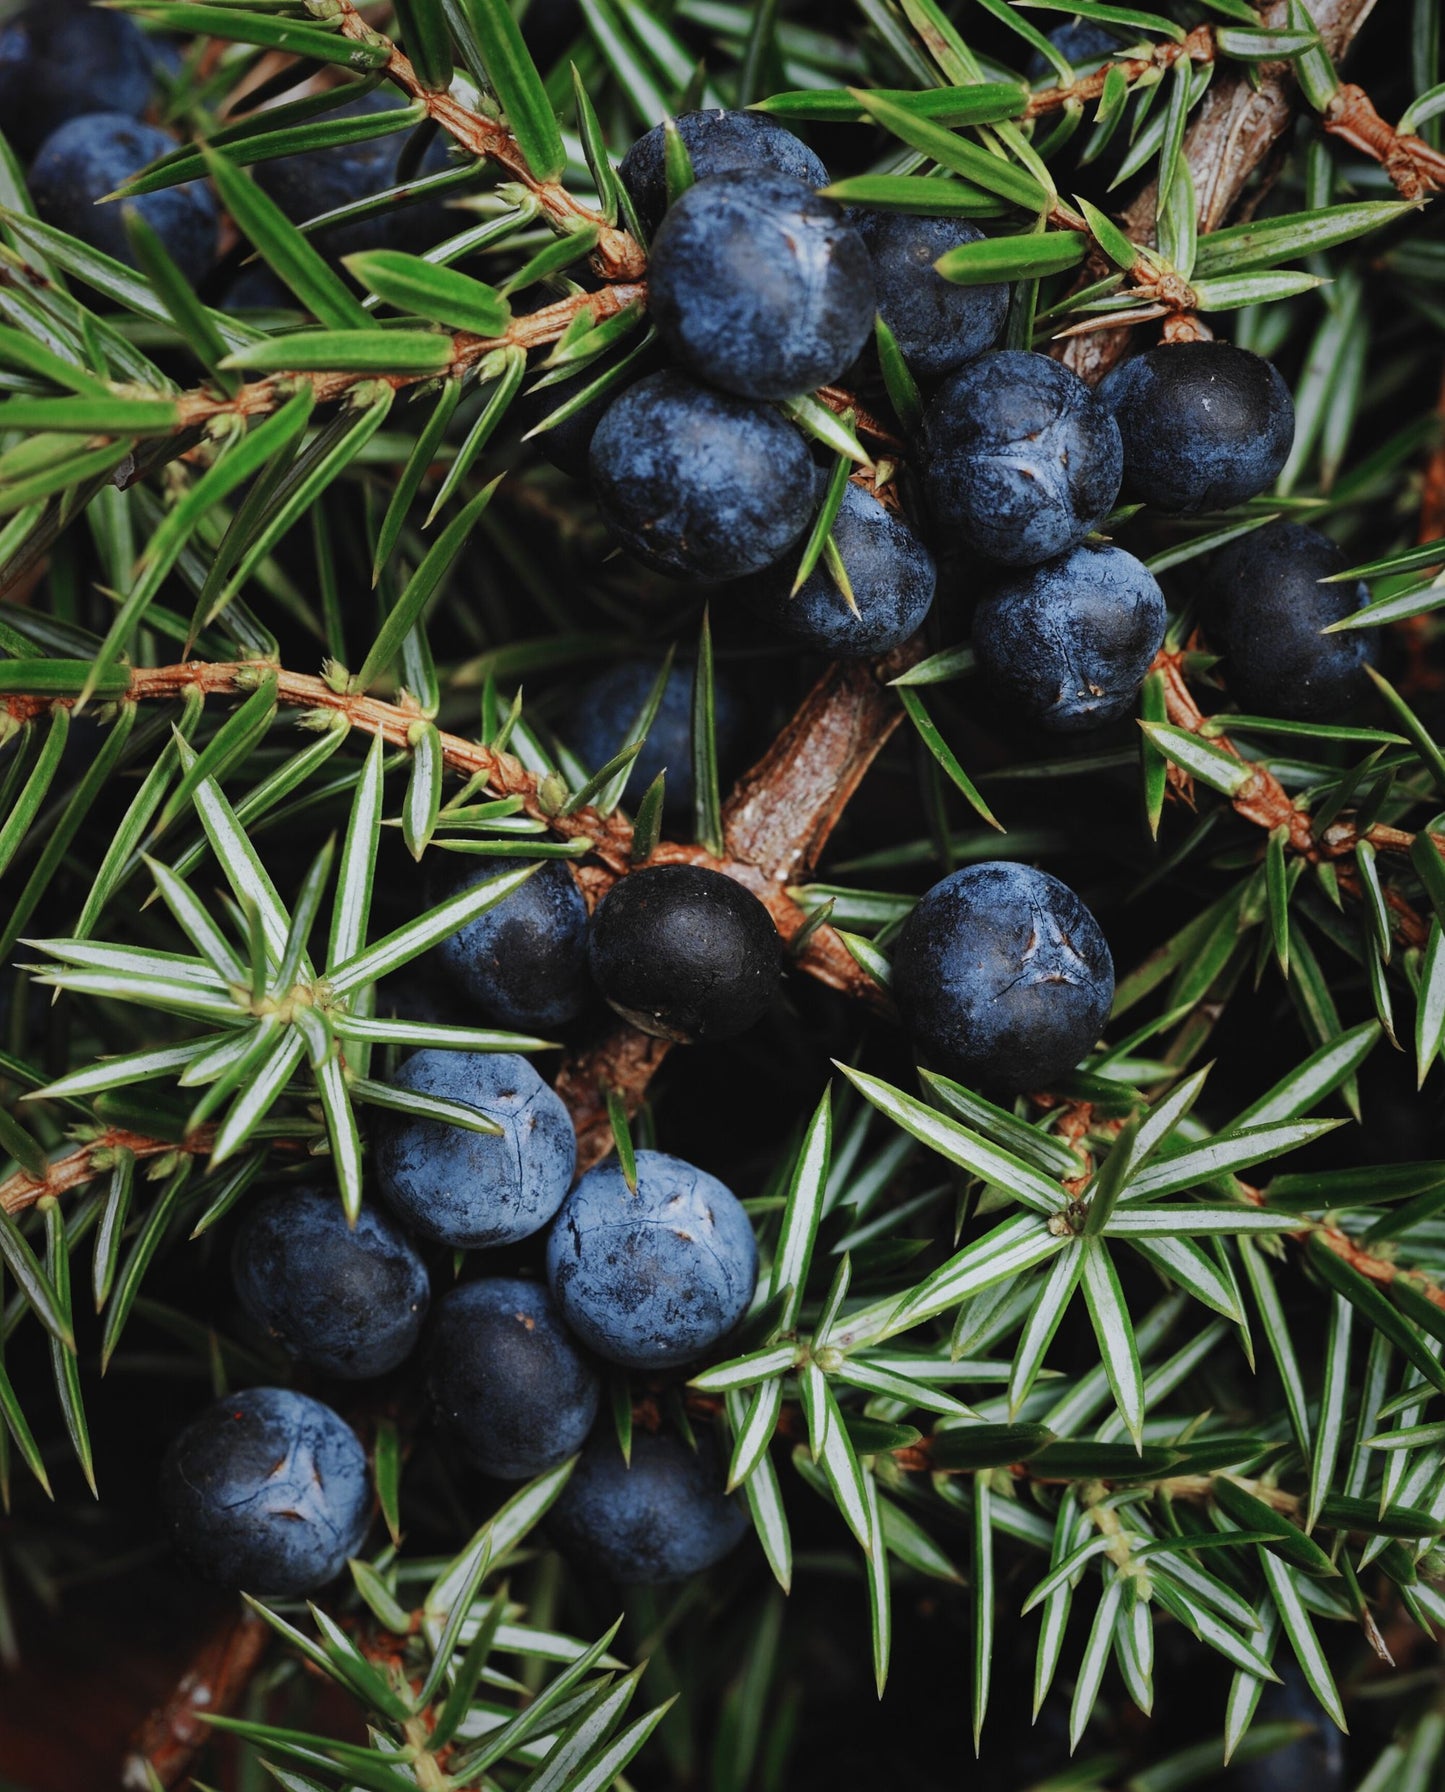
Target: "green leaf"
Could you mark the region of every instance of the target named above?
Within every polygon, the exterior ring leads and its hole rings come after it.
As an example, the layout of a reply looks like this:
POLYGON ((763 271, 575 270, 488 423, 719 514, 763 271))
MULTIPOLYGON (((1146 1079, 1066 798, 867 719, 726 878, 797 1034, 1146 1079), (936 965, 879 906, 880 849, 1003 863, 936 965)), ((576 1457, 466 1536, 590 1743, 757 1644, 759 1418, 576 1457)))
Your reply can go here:
POLYGON ((1163 756, 1199 781, 1228 796, 1236 796, 1255 775, 1255 768, 1238 757, 1212 745, 1198 734, 1171 724, 1144 720, 1139 724, 1147 739, 1163 756))
POLYGON ((465 0, 465 8, 488 76, 505 111, 507 123, 537 181, 555 181, 567 163, 560 130, 543 82, 525 44, 517 19, 506 0, 465 0))
POLYGON ((1086 198, 1077 197, 1076 201, 1088 225, 1089 231, 1101 249, 1116 266, 1127 273, 1133 269, 1139 257, 1138 248, 1115 222, 1086 198))
POLYGON ((105 380, 8 325, 0 325, 0 365, 60 386, 77 393, 95 396, 109 395, 110 389, 105 380))
POLYGON ((976 1471, 1030 1460, 1052 1443, 1054 1434, 1045 1426, 1037 1424, 979 1424, 953 1426, 935 1431, 930 1448, 930 1460, 938 1468, 957 1471, 976 1471))
POLYGON ((1046 1353, 1070 1304, 1084 1269, 1085 1255, 1083 1249, 1074 1249, 1057 1258, 1046 1277, 1014 1352, 1008 1391, 1010 1417, 1016 1417, 1034 1384, 1046 1353))
POLYGON ((921 1080, 945 1108, 976 1131, 983 1133, 1012 1154, 1050 1178, 1068 1179, 1079 1175, 1080 1160, 1066 1145, 958 1083, 933 1071, 920 1071, 921 1080))
POLYGON ((164 436, 174 433, 179 425, 179 408, 173 401, 92 394, 54 398, 13 397, 0 406, 0 428, 23 430, 49 430, 86 435, 107 435, 131 437, 164 436))
POLYGON ((630 755, 597 788, 594 800, 599 812, 605 815, 615 812, 623 798, 635 755, 628 750, 642 745, 652 727, 663 700, 673 667, 675 650, 670 648, 664 657, 641 709, 630 725, 619 746, 618 759, 625 753, 630 755))
POLYGON ((822 443, 834 451, 855 461, 866 469, 873 469, 873 462, 859 440, 851 424, 813 397, 806 395, 781 401, 779 407, 805 434, 822 443))
POLYGON ((1227 56, 1249 61, 1284 60, 1297 58, 1317 47, 1320 41, 1318 33, 1313 27, 1301 30, 1283 29, 1252 29, 1220 26, 1215 32, 1215 42, 1220 51, 1227 56))
POLYGON ((1192 283, 1197 309, 1204 312, 1214 312, 1275 303, 1316 289, 1325 283, 1322 277, 1306 273, 1275 272, 1244 274, 1201 280, 1196 277, 1192 283))
POLYGON ((1408 738, 1437 788, 1445 790, 1445 756, 1428 730, 1392 685, 1367 662, 1364 668, 1388 708, 1392 711, 1401 730, 1408 738))
POLYGON ((849 90, 860 107, 881 126, 924 155, 979 187, 1037 215, 1048 205, 1049 195, 1033 176, 1005 158, 992 155, 930 120, 923 118, 884 96, 883 92, 854 89, 849 90))
POLYGON ((1085 1647, 1075 1684, 1070 1715, 1070 1752, 1077 1747, 1096 1705, 1103 1676, 1109 1660, 1114 1629, 1123 1596, 1124 1578, 1117 1574, 1106 1582, 1085 1647))
POLYGON ((666 204, 669 209, 691 188, 696 178, 688 149, 674 119, 668 118, 663 121, 663 154, 666 204))
POLYGON ((437 265, 420 256, 396 250, 376 249, 346 256, 343 263, 361 284, 395 309, 483 337, 497 336, 504 332, 512 316, 509 304, 493 287, 448 267, 437 265))
MULTIPOLYGON (((1391 224, 1413 208, 1406 202, 1365 201, 1267 217, 1202 235, 1199 240, 1194 273, 1202 279, 1272 267, 1283 261, 1321 253, 1391 224)), ((1341 578, 1362 576, 1356 573, 1337 575, 1341 578)))
POLYGON ((203 750, 188 761, 176 790, 165 800, 152 837, 159 836, 183 809, 188 808, 200 785, 206 781, 218 781, 268 734, 276 713, 278 684, 275 672, 268 672, 258 679, 254 689, 214 734, 203 750))
POLYGON ((503 475, 499 475, 468 502, 437 537, 386 618, 351 685, 355 690, 366 691, 390 666, 448 573, 490 502, 503 475))
POLYGON ((972 1647, 973 1661, 972 1732, 975 1755, 980 1754, 981 1734, 987 1711, 992 1664, 995 1615, 994 1538, 992 1519, 992 1493, 987 1477, 979 1476, 974 1483, 972 1543, 972 1647))
POLYGON ((1126 30, 1136 30, 1152 35, 1163 36, 1181 44, 1185 39, 1185 33, 1182 27, 1156 13, 1101 3, 1097 0, 1081 0, 1077 5, 1071 0, 1018 0, 1023 4, 1038 10, 1069 13, 1104 24, 1116 25, 1126 30))
POLYGON ((1305 1246, 1311 1266, 1329 1289, 1351 1303, 1373 1329, 1388 1338, 1405 1359, 1439 1391, 1445 1391, 1445 1367, 1385 1294, 1321 1241, 1318 1233, 1312 1233, 1305 1246))
POLYGON ((452 463, 426 519, 427 527, 457 490, 491 437, 515 397, 526 371, 526 353, 514 346, 503 351, 498 378, 486 405, 452 463))
MULTIPOLYGON (((620 1627, 620 1619, 593 1644, 583 1651, 509 1722, 459 1754, 451 1765, 468 1779, 481 1774, 495 1762, 517 1752, 529 1737, 544 1733, 557 1722, 553 1714, 562 1709, 572 1710, 575 1703, 567 1696, 586 1679, 605 1656, 620 1627)), ((470 1676, 473 1654, 487 1639, 486 1632, 501 1635, 501 1622, 506 1616, 506 1601, 500 1594, 492 1603, 471 1644, 448 1698, 448 1707, 458 1695, 458 1686, 470 1676)), ((606 1709, 615 1717, 626 1707, 626 1700, 618 1700, 618 1690, 605 1682, 597 1694, 583 1701, 583 1710, 592 1714, 591 1722, 597 1725, 597 1714, 606 1709)), ((627 1679, 635 1687, 635 1674, 627 1679)))
MULTIPOLYGON (((382 111, 365 110, 353 115, 317 116, 321 113, 335 114, 344 97, 354 93, 359 98, 378 86, 374 75, 362 83, 323 90, 274 108, 263 108, 212 134, 208 140, 211 149, 225 152, 236 165, 249 165, 296 153, 307 153, 364 142, 413 128, 427 116, 422 105, 415 103, 382 111)), ((160 157, 123 184, 118 195, 122 201, 205 176, 206 168, 199 146, 183 145, 160 157)))
POLYGON ((20 794, 0 829, 0 876, 6 870, 35 822, 60 762, 70 729, 70 710, 58 706, 51 713, 43 746, 20 794))
POLYGON ((393 9, 399 31, 416 74, 423 87, 430 92, 445 92, 451 85, 454 71, 451 44, 444 10, 439 0, 394 0, 393 9))
POLYGON ((1176 171, 1181 161, 1185 131, 1192 100, 1196 97, 1193 72, 1190 60, 1182 56, 1173 66, 1167 78, 1169 90, 1158 162, 1156 210, 1160 216, 1165 214, 1176 171))
POLYGON ((1008 1193, 1038 1214, 1048 1216, 1062 1212, 1066 1199, 1057 1182, 1018 1156, 878 1078, 838 1063, 837 1067, 871 1105, 904 1130, 949 1161, 1008 1193))
POLYGON ((185 1161, 168 1179, 162 1191, 151 1207, 120 1272, 110 1299, 107 1303, 101 1349, 101 1368, 104 1373, 138 1297, 143 1279, 176 1214, 189 1179, 190 1161, 185 1161))
POLYGON ((907 687, 899 687, 899 696, 904 708, 925 746, 950 780, 982 819, 1000 832, 1006 831, 994 815, 944 739, 917 690, 907 687))
POLYGON ((1445 938, 1438 918, 1432 918, 1428 942, 1422 966, 1418 993, 1415 1041, 1417 1062, 1417 1087, 1422 1087, 1429 1070, 1445 1039, 1445 938))
POLYGON ((396 393, 385 385, 379 390, 363 386, 320 428, 291 463, 280 467, 275 482, 258 480, 248 497, 260 493, 257 510, 243 533, 239 527, 246 512, 244 504, 233 526, 239 538, 232 556, 230 531, 198 597, 196 627, 204 626, 222 612, 276 544, 344 470, 359 458, 388 415, 396 393))
POLYGON ((859 175, 832 182, 820 191, 841 206, 856 206, 871 210, 898 211, 911 215, 966 218, 1003 216, 1007 204, 977 185, 948 176, 926 175, 905 176, 887 175, 859 175))
POLYGON ((95 1312, 102 1313, 113 1287, 134 1185, 135 1157, 128 1149, 120 1148, 117 1152, 96 1231, 92 1263, 92 1290, 95 1312))
POLYGON ((1336 1293, 1331 1303, 1318 1422, 1313 1445, 1306 1531, 1312 1530, 1319 1518, 1333 1480, 1344 1436, 1347 1408, 1353 1393, 1350 1380, 1350 1349, 1354 1309, 1347 1300, 1336 1293))
MULTIPOLYGON (((342 281, 273 200, 252 179, 215 150, 202 146, 202 153, 222 204, 273 271, 308 311, 333 332, 365 331, 370 319, 342 281)), ((263 353, 270 344, 257 345, 263 353)))
MULTIPOLYGON (((923 406, 918 386, 908 367, 891 329, 880 313, 875 316, 874 333, 880 368, 889 400, 905 430, 914 433, 921 425, 923 406)), ((913 667, 913 682, 925 682, 916 676, 922 667, 913 667)), ((894 682, 910 682, 907 673, 894 682)))
MULTIPOLYGON (((975 85, 931 88, 921 90, 873 89, 880 98, 918 116, 951 127, 992 123, 1023 116, 1028 102, 1027 88, 1006 82, 981 82, 975 85)), ((811 88, 777 94, 755 103, 751 109, 777 118, 847 123, 860 122, 869 115, 853 91, 846 88, 811 88)))
POLYGON ((830 541, 830 536, 842 504, 847 484, 850 460, 840 455, 835 461, 823 502, 811 528, 790 592, 790 597, 795 597, 812 574, 830 541))
POLYGON ((265 372, 351 372, 359 374, 421 376, 446 372, 456 352, 451 336, 431 331, 371 328, 340 328, 298 331, 229 354, 224 364, 227 368, 265 372))
POLYGON ((1080 233, 1068 231, 1047 231, 1041 234, 991 237, 950 250, 933 264, 937 273, 952 283, 965 286, 1044 277, 1072 269, 1084 261, 1088 240, 1080 233))
POLYGON ((365 949, 331 966, 327 980, 334 995, 345 995, 400 968, 511 895, 536 870, 536 865, 501 872, 477 885, 465 888, 365 949))
POLYGON ((1089 1477, 1110 1480, 1130 1480, 1159 1477, 1180 1460, 1178 1451, 1152 1447, 1137 1451, 1132 1444, 1097 1444, 1068 1437, 1062 1437, 1033 1457, 1039 1476, 1061 1480, 1084 1480, 1089 1477))
POLYGON ((1136 1450, 1141 1450, 1145 1403, 1143 1376, 1137 1343, 1120 1282, 1107 1248, 1099 1241, 1085 1240, 1077 1246, 1084 1257, 1083 1290, 1101 1356, 1119 1412, 1134 1441, 1136 1450))
POLYGON ((21 891, 12 901, 8 917, 0 934, 0 957, 9 958, 21 932, 44 899, 86 820, 96 811, 102 793, 126 750, 136 720, 137 706, 128 704, 120 708, 78 786, 59 817, 50 822, 33 868, 21 891))
POLYGON ((904 1297, 892 1314, 880 1336, 892 1336, 952 1308, 965 1299, 998 1282, 1020 1276, 1064 1247, 1065 1241, 1035 1215, 1019 1215, 1005 1221, 955 1255, 904 1297))
POLYGON ((1345 1122, 1335 1120, 1291 1120, 1249 1126, 1216 1134, 1208 1141, 1155 1162, 1132 1180, 1122 1199, 1131 1203, 1207 1183, 1251 1164, 1262 1163, 1331 1132, 1345 1122))
POLYGON ((1291 1566, 1270 1550, 1259 1547, 1258 1554, 1268 1587, 1279 1613, 1281 1625, 1305 1677, 1317 1700, 1340 1729, 1347 1729, 1340 1700, 1327 1662, 1296 1586, 1291 1566))
POLYGON ((691 700, 691 747, 694 784, 694 830, 697 841, 717 857, 724 852, 724 841, 717 747, 712 637, 708 610, 705 605, 700 627, 697 659, 693 677, 691 700))
POLYGON ((603 214, 610 224, 616 223, 621 208, 622 190, 620 181, 612 165, 605 136, 583 77, 574 62, 571 68, 573 94, 577 115, 578 128, 587 165, 600 200, 603 214))
MULTIPOLYGON (((15 1393, 13 1385, 0 1356, 0 1416, 4 1421, 6 1431, 15 1444, 26 1464, 49 1499, 54 1497, 41 1453, 15 1393)), ((10 1498, 8 1445, 0 1450, 0 1466, 3 1470, 3 1489, 7 1507, 10 1498)), ((0 1444, 4 1444, 4 1436, 0 1433, 0 1444)))
POLYGON ((871 1533, 865 1484, 866 1475, 851 1442, 835 1397, 823 1372, 811 1361, 801 1369, 799 1387, 808 1423, 812 1455, 822 1469, 840 1514, 865 1552, 870 1547, 871 1533))
POLYGON ((354 69, 384 66, 391 50, 383 38, 363 43, 312 24, 262 11, 250 11, 229 4, 205 5, 183 0, 166 0, 166 4, 136 8, 156 14, 167 31, 248 43, 305 59, 338 64, 354 69))
POLYGON ((832 1139, 831 1090, 825 1090, 811 1119, 792 1166, 784 1212, 768 1282, 769 1296, 781 1297, 783 1304, 776 1329, 786 1331, 795 1325, 803 1302, 814 1244, 823 1213, 831 1159, 832 1139))

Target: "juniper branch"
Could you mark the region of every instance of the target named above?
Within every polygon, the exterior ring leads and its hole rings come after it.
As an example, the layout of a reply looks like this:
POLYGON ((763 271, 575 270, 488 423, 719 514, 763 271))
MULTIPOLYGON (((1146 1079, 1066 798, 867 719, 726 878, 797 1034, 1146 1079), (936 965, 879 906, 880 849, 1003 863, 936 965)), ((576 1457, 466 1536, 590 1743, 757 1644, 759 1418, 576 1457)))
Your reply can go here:
POLYGON ((1323 129, 1380 163, 1403 199, 1419 200, 1445 186, 1445 156, 1416 134, 1400 131, 1381 117, 1367 93, 1356 84, 1342 85, 1322 118, 1323 129))
MULTIPOLYGON (((1291 63, 1263 63, 1252 69, 1230 69, 1215 80, 1200 102, 1184 139, 1183 154, 1194 184, 1200 234, 1221 228, 1240 203, 1249 183, 1292 124, 1299 92, 1291 63)), ((1094 384, 1127 353, 1129 330, 1123 327, 1070 338, 1058 353, 1084 379, 1094 384)), ((1326 49, 1338 61, 1373 11, 1376 0, 1312 0, 1311 13, 1326 49)), ((1134 243, 1153 243, 1158 201, 1157 184, 1151 181, 1121 215, 1122 228, 1134 243)), ((1262 27, 1281 29, 1289 23, 1287 0, 1273 0, 1260 17, 1262 27)))
POLYGON ((118 1153, 127 1150, 138 1160, 150 1160, 170 1154, 201 1156, 207 1155, 215 1138, 215 1126, 202 1126, 182 1140, 160 1139, 123 1129, 106 1129, 49 1165, 44 1178, 35 1178, 21 1168, 0 1183, 0 1210, 13 1216, 25 1212, 42 1199, 68 1193, 111 1171, 118 1153))
MULTIPOLYGON (((1289 848, 1312 863, 1344 859, 1364 839, 1378 850, 1407 855, 1417 836, 1411 832, 1378 823, 1361 834, 1348 820, 1337 823, 1317 834, 1308 811, 1293 801, 1267 765, 1255 764, 1250 779, 1231 799, 1237 813, 1269 832, 1281 826, 1287 830, 1289 848)), ((1197 734, 1205 733, 1206 720, 1184 679, 1181 654, 1161 649, 1152 669, 1163 673, 1167 718, 1173 725, 1197 734)), ((1396 932, 1407 946, 1424 946, 1429 934, 1428 922, 1395 890, 1386 887, 1385 899, 1395 918, 1396 932)), ((1210 725, 1207 732, 1210 744, 1243 762, 1244 758, 1227 734, 1210 725)), ((1348 866, 1338 865, 1336 874, 1341 890, 1357 899, 1361 894, 1359 882, 1348 866)), ((1445 837, 1432 834, 1429 839, 1445 855, 1445 837)))
POLYGON ((599 275, 610 281, 639 280, 646 266, 646 253, 634 237, 573 197, 560 182, 539 180, 531 170, 514 136, 496 121, 467 107, 447 92, 434 92, 423 86, 405 53, 367 22, 351 0, 335 0, 330 10, 342 34, 356 42, 387 45, 390 51, 383 72, 415 102, 423 103, 430 118, 445 129, 462 147, 497 164, 534 196, 544 214, 561 235, 585 226, 596 226, 599 236, 593 260, 599 275))
POLYGON ((1113 70, 1120 67, 1131 86, 1153 71, 1165 72, 1177 62, 1185 58, 1198 65, 1215 61, 1215 36, 1212 26, 1204 24, 1193 29, 1182 42, 1167 39, 1149 46, 1146 54, 1115 58, 1067 85, 1043 89, 1030 96, 1024 116, 1031 118, 1073 106, 1078 107, 1095 102, 1101 97, 1107 80, 1113 70))

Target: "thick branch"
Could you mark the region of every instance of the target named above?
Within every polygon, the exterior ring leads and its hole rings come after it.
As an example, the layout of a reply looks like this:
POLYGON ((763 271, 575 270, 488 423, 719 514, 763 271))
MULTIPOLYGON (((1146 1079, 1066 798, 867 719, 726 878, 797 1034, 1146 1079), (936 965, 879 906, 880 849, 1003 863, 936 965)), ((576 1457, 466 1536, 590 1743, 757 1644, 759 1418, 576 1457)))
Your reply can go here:
POLYGON ((207 1636, 163 1704, 152 1711, 137 1731, 121 1773, 122 1787, 145 1789, 155 1781, 167 1788, 177 1785, 186 1774, 199 1750, 214 1734, 205 1721, 211 1716, 228 1713, 238 1702, 260 1661, 273 1633, 263 1620, 244 1606, 207 1636))
POLYGON ((904 649, 875 665, 836 661, 819 679, 788 726, 781 732, 762 759, 740 780, 728 802, 724 817, 726 843, 732 857, 758 867, 779 883, 793 882, 800 868, 814 864, 869 767, 898 724, 902 711, 885 682, 917 659, 917 650, 904 649))

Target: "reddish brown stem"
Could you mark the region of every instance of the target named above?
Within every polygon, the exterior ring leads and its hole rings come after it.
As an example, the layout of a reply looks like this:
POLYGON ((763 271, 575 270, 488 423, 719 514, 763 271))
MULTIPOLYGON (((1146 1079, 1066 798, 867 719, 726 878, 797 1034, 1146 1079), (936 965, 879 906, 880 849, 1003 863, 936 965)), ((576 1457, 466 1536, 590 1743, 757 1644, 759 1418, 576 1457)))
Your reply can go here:
POLYGON ((593 260, 598 272, 606 279, 631 281, 641 278, 646 266, 646 253, 635 239, 574 198, 558 180, 541 180, 534 174, 514 136, 499 123, 463 105, 448 92, 432 92, 422 84, 405 54, 368 23, 350 0, 339 0, 337 14, 343 35, 360 43, 389 45, 385 73, 414 100, 425 104, 429 116, 474 156, 489 158, 529 191, 554 227, 562 233, 593 225, 599 233, 593 260))
POLYGON ((133 1736, 130 1752, 122 1768, 121 1784, 128 1788, 143 1788, 150 1784, 147 1767, 163 1787, 174 1787, 185 1777, 195 1757, 212 1732, 206 1720, 236 1707, 273 1634, 263 1620, 245 1606, 213 1630, 190 1661, 167 1699, 148 1716, 133 1736))
POLYGON ((1200 25, 1190 32, 1183 42, 1166 41, 1153 45, 1147 55, 1121 58, 1106 63, 1068 85, 1041 90, 1031 95, 1024 116, 1031 118, 1070 106, 1093 103, 1100 98, 1112 69, 1122 69, 1131 86, 1155 69, 1163 71, 1185 57, 1193 63, 1211 63, 1215 57, 1214 32, 1209 25, 1200 25))
MULTIPOLYGON (((1342 860, 1354 851, 1361 838, 1350 823, 1339 823, 1318 835, 1308 811, 1296 805, 1267 766, 1256 765, 1249 781, 1230 799, 1239 815, 1268 831, 1284 826, 1291 850, 1313 862, 1342 860)), ((1183 655, 1161 650, 1152 669, 1163 674, 1167 717, 1172 725, 1203 734, 1206 720, 1188 688, 1182 672, 1183 655)), ((1398 937, 1407 946, 1422 947, 1429 937, 1428 923, 1395 890, 1386 888, 1385 899, 1392 912, 1398 937)), ((1416 836, 1403 830, 1375 826, 1364 837, 1379 850, 1408 853, 1416 836)), ((1363 894, 1354 871, 1346 864, 1337 864, 1336 875, 1341 891, 1357 899, 1363 894)), ((1243 757, 1227 735, 1210 728, 1207 735, 1211 745, 1243 761, 1243 757)), ((1190 799, 1190 781, 1182 775, 1170 782, 1177 795, 1190 799)))
POLYGON ((1445 186, 1445 157, 1417 135, 1400 132, 1380 116, 1368 94, 1356 84, 1342 84, 1323 117, 1323 128, 1381 164, 1402 198, 1416 202, 1445 186))

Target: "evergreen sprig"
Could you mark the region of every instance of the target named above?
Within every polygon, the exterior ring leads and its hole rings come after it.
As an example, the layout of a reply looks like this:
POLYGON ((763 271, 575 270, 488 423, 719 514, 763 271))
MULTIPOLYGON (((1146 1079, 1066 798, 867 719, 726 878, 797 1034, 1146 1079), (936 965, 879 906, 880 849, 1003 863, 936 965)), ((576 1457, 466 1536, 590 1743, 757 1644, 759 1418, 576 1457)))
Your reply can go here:
MULTIPOLYGON (((91 1444, 97 1387, 77 1340, 77 1290, 90 1290, 103 1370, 144 1319, 225 1384, 254 1377, 247 1348, 151 1297, 152 1277, 280 1168, 319 1158, 351 1214, 362 1206, 368 1107, 482 1126, 474 1110, 392 1089, 372 1061, 409 1048, 543 1051, 545 1040, 388 1014, 384 981, 525 880, 508 859, 576 858, 596 890, 659 857, 721 868, 763 894, 799 966, 870 1013, 887 1008, 888 954, 918 869, 1069 847, 1025 800, 1032 787, 1137 778, 1149 827, 1192 805, 1134 885, 1188 890, 1179 924, 1125 966, 1106 1037, 1067 1083, 1006 1108, 932 1073, 911 1091, 847 1060, 753 1202, 765 1272, 736 1348, 670 1397, 622 1383, 612 1405, 624 1451, 635 1423, 717 1428, 769 1569, 785 1594, 807 1571, 860 1581, 858 1639, 884 1692, 901 1601, 926 1586, 967 1609, 975 1748, 1027 1619, 1036 1712, 1063 1676, 1079 1785, 1112 1782, 1118 1762, 1093 1744, 1118 1684, 1144 1713, 1155 1701, 1155 1630, 1179 1624, 1232 1676, 1213 1738, 1155 1753, 1130 1786, 1186 1788, 1295 1735, 1255 1714, 1290 1662, 1341 1727, 1360 1658, 1387 1653, 1380 1613, 1431 1641, 1444 1620, 1445 1164, 1287 1159, 1371 1112, 1359 1079, 1375 1054, 1410 1048, 1423 1086, 1445 1047, 1445 760, 1417 678, 1376 672, 1383 726, 1335 728, 1216 713, 1210 666, 1181 614, 1144 690, 1138 746, 1046 762, 985 753, 965 714, 971 650, 938 641, 872 668, 831 669, 730 799, 720 783, 711 636, 704 616, 692 720, 696 839, 663 840, 663 784, 624 815, 626 777, 660 704, 665 673, 605 765, 579 766, 520 687, 629 639, 626 591, 580 602, 567 578, 568 500, 497 453, 527 400, 532 437, 561 426, 620 378, 615 352, 646 353, 646 245, 612 165, 635 133, 695 104, 731 103, 856 132, 868 167, 829 188, 839 202, 987 222, 938 269, 958 284, 1009 282, 1008 340, 1101 372, 1139 323, 1182 339, 1216 326, 1258 350, 1305 341, 1294 453, 1270 496, 1175 529, 1151 564, 1166 573, 1282 514, 1337 524, 1373 600, 1339 627, 1391 629, 1422 658, 1442 597, 1438 388, 1442 76, 1431 0, 1405 5, 1412 98, 1394 126, 1336 68, 1369 8, 1362 0, 1145 6, 985 0, 986 27, 926 0, 869 0, 825 26, 725 0, 583 0, 577 40, 540 68, 505 0, 399 0, 383 22, 342 0, 240 6, 143 0, 147 28, 226 47, 167 81, 167 107, 186 141, 126 187, 119 201, 204 176, 292 308, 244 317, 206 303, 132 213, 133 268, 36 219, 16 157, 0 142, 0 851, 13 982, 0 1123, 4 1348, 40 1341, 54 1400, 0 1362, 0 1483, 7 1505, 52 1492, 68 1449, 92 1490, 112 1471, 91 1444), (249 172, 269 160, 324 146, 441 128, 455 145, 449 167, 298 227, 249 172), (905 721, 926 825, 811 878, 847 799, 905 721), (1205 1061, 1242 990, 1270 979, 1298 1020, 1271 1088, 1216 1104, 1205 1061), (389 829, 410 853, 498 858, 502 874, 391 926, 372 923, 389 829), (438 244, 327 260, 315 232, 442 195, 456 202, 438 244), (1079 75, 1044 37, 1055 13, 1109 25, 1119 52, 1079 75), (31 984, 60 992, 69 1030, 60 1053, 33 1051, 22 1021, 31 984), (1301 111, 1309 116, 1267 205, 1233 220, 1238 197, 1301 111), (1132 197, 1117 217, 1068 190, 1108 154, 1132 197), (825 1502, 831 1558, 793 1551, 809 1493, 825 1502), (300 823, 320 846, 299 873, 267 870, 300 823), (384 81, 407 105, 350 119, 336 108, 384 81), (1429 459, 1422 544, 1406 478, 1429 459), (553 559, 525 538, 529 504, 559 541, 553 559), (487 562, 481 606, 462 587, 469 562, 487 562), (1083 1335, 1088 1355, 1061 1366, 1058 1339, 1083 1335), (314 588, 293 572, 297 541, 314 556, 314 588)), ((584 1643, 563 1629, 538 1525, 568 1470, 524 1487, 448 1563, 408 1558, 397 1415, 369 1415, 380 1500, 393 1540, 332 1607, 259 1614, 281 1641, 279 1685, 329 1678, 365 1713, 366 1742, 214 1710, 283 1784, 601 1792, 631 1768, 725 1789, 790 1783, 783 1605, 715 1597, 729 1654, 674 1646, 691 1594, 584 1643), (739 1662, 703 1767, 697 1702, 739 1662)), ((922 402, 911 371, 880 319, 881 394, 825 390, 787 406, 836 470, 799 568, 848 576, 830 533, 848 477, 886 486, 922 402)), ((667 1047, 623 1028, 561 1066, 585 1161, 651 1139, 647 1089, 667 1047)), ((1433 1700, 1408 1681, 1362 1785, 1430 1784, 1445 1738, 1433 1700)), ((49 1560, 17 1526, 0 1549, 42 1585, 49 1560)), ((668 182, 692 175, 673 131, 668 182)))

